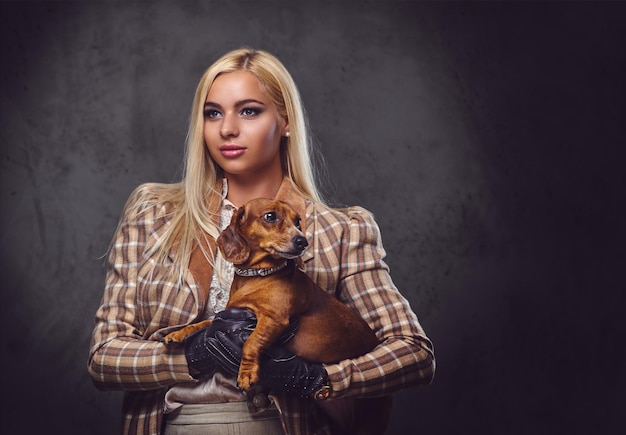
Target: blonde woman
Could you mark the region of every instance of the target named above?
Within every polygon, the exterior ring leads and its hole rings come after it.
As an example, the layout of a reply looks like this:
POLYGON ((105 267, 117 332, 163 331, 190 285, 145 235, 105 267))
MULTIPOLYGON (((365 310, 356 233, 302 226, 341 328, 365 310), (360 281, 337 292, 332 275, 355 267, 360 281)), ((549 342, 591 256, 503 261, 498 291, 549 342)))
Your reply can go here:
MULTIPOLYGON (((323 388, 330 392, 328 403, 340 398, 389 395, 405 387, 430 383, 434 374, 434 350, 406 299, 396 289, 389 274, 377 224, 366 210, 359 207, 336 210, 325 205, 318 192, 312 163, 307 122, 296 85, 280 61, 267 52, 243 48, 225 54, 203 74, 195 95, 187 141, 185 171, 181 182, 174 184, 143 184, 128 199, 109 251, 104 294, 95 318, 88 368, 94 383, 100 389, 125 391, 123 406, 123 429, 126 434, 231 433, 333 433, 331 421, 306 392, 323 388), (245 395, 237 388, 235 378, 225 371, 216 331, 232 339, 250 324, 250 318, 243 312, 225 310, 234 268, 215 250, 215 240, 236 209, 248 201, 259 197, 283 199, 300 212, 309 247, 303 258, 306 273, 323 288, 359 314, 377 334, 381 344, 364 356, 334 364, 312 364, 298 358, 289 361, 288 373, 308 373, 287 388, 273 385, 277 405, 259 417, 248 413, 245 395), (216 320, 213 326, 197 336, 193 344, 178 348, 164 346, 162 338, 177 327, 207 318, 216 320)), ((263 368, 274 375, 285 372, 284 361, 263 368)))

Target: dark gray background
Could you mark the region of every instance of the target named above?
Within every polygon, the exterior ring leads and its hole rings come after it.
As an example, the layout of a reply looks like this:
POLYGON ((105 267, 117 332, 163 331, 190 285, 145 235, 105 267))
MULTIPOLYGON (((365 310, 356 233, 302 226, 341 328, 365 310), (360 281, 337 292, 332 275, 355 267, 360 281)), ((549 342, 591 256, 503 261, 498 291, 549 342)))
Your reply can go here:
POLYGON ((178 180, 193 92, 203 70, 226 51, 244 44, 269 50, 282 59, 298 83, 328 169, 325 191, 337 204, 361 204, 374 212, 380 224, 394 280, 413 306, 437 350, 438 370, 433 386, 398 393, 390 433, 444 434, 621 433, 626 393, 624 338, 624 145, 625 3, 523 3, 303 2, 140 2, 0 3, 2 184, 1 297, 1 433, 28 433, 41 426, 48 433, 111 434, 119 429, 120 393, 98 393, 85 373, 90 334, 103 286, 105 252, 126 197, 139 182, 178 180))

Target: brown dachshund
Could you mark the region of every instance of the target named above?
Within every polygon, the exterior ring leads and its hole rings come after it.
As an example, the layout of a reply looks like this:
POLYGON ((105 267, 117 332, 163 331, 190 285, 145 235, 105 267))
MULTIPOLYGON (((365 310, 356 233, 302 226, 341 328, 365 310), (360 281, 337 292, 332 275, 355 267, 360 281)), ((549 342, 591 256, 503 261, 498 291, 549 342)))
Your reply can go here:
MULTIPOLYGON (((261 353, 281 336, 293 318, 299 319, 299 327, 293 338, 284 345, 291 351, 310 362, 335 363, 345 359, 358 357, 372 350, 380 342, 364 320, 318 286, 296 265, 308 244, 300 226, 300 217, 286 202, 258 198, 247 203, 234 214, 229 225, 218 237, 217 244, 224 258, 234 264, 237 269, 232 284, 227 308, 234 307, 250 309, 257 317, 257 325, 243 346, 241 363, 237 381, 239 387, 247 391, 259 380, 259 362, 261 353), (260 275, 258 271, 270 271, 260 275)), ((391 407, 391 396, 372 399, 349 399, 318 402, 327 412, 344 433, 383 433, 388 421, 391 407)), ((203 321, 185 327, 166 336, 165 343, 181 343, 187 335, 209 325, 211 321, 203 321)))

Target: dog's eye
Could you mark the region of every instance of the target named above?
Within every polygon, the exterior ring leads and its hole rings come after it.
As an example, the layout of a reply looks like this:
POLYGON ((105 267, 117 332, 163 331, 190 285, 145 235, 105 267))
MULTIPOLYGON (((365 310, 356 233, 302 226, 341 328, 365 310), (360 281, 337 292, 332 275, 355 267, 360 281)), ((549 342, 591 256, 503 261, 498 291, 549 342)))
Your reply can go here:
POLYGON ((276 212, 268 212, 264 214, 264 220, 269 223, 274 223, 278 221, 278 216, 276 212))
POLYGON ((296 217, 294 221, 295 226, 300 230, 301 230, 301 218, 297 217, 296 217))

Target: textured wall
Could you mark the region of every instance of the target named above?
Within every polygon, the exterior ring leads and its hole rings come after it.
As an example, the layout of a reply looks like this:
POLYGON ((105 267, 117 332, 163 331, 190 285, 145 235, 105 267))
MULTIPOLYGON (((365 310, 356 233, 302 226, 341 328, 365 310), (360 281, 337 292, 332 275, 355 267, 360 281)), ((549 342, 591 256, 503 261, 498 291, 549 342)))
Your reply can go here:
POLYGON ((614 276, 624 265, 623 237, 624 133, 617 127, 624 117, 624 3, 462 3, 282 2, 156 2, 88 2, 0 3, 2 192, 1 292, 1 433, 23 433, 41 425, 50 433, 111 434, 118 429, 120 394, 96 392, 85 373, 89 339, 104 280, 103 258, 127 194, 141 181, 175 181, 180 175, 184 139, 194 88, 203 70, 223 52, 244 44, 269 50, 282 58, 298 83, 328 169, 326 193, 339 204, 361 204, 374 212, 380 224, 394 279, 413 306, 437 348, 438 372, 433 386, 398 393, 390 433, 483 433, 615 433, 625 400, 626 382, 623 342, 623 278, 614 276))

